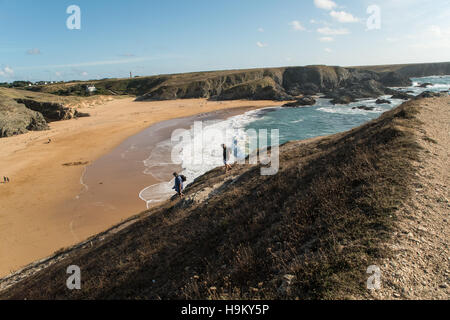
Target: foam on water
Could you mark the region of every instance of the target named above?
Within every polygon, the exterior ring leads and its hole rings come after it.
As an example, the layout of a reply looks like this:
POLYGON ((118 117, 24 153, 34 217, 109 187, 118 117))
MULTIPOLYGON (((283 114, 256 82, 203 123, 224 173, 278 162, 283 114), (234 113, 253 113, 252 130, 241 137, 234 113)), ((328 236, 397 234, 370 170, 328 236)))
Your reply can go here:
POLYGON ((410 91, 414 95, 418 95, 426 91, 437 92, 446 91, 450 90, 450 76, 428 76, 430 77, 416 78, 412 78, 413 85, 410 87, 396 88, 402 91, 410 91), (432 85, 425 88, 420 88, 419 86, 426 83, 431 83, 432 85))
POLYGON ((144 162, 145 169, 143 174, 149 174, 161 182, 148 187, 142 190, 138 196, 147 203, 147 207, 156 202, 163 201, 175 193, 172 188, 174 184, 173 179, 170 183, 162 180, 170 174, 174 164, 180 164, 182 168, 182 174, 187 177, 187 184, 191 182, 196 178, 217 167, 223 165, 223 158, 221 145, 224 143, 232 149, 230 163, 245 156, 247 136, 245 130, 246 126, 266 112, 274 109, 269 107, 266 109, 250 111, 244 114, 232 117, 228 119, 220 121, 206 121, 202 122, 202 131, 203 135, 196 134, 195 125, 191 126, 190 131, 191 140, 178 140, 182 135, 181 133, 173 136, 173 140, 182 142, 174 143, 170 140, 163 141, 154 148, 149 157, 144 162), (198 150, 198 146, 203 147, 198 150), (197 153, 201 150, 201 154, 197 153))

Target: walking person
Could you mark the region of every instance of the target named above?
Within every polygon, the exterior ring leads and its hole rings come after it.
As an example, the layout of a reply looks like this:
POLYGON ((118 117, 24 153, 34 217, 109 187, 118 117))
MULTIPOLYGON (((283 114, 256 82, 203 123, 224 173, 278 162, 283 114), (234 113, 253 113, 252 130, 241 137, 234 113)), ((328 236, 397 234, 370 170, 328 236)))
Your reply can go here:
POLYGON ((233 168, 232 167, 229 163, 230 161, 230 151, 225 144, 222 144, 223 152, 223 160, 225 167, 225 173, 226 173, 233 168))
POLYGON ((187 179, 183 176, 177 174, 179 173, 174 172, 173 175, 175 178, 175 184, 173 188, 171 189, 174 189, 176 191, 180 198, 184 197, 183 190, 184 190, 184 186, 183 184, 186 180, 187 179))
POLYGON ((3 182, 6 183, 7 181, 6 176, 3 177, 3 182))

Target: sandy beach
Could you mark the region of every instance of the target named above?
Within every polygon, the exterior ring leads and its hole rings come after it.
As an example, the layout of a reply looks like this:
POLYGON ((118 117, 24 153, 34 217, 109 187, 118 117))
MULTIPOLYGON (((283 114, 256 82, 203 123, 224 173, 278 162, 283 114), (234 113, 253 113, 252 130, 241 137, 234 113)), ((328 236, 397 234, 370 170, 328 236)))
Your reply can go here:
POLYGON ((99 218, 80 212, 83 217, 83 227, 75 237, 71 231, 73 216, 64 214, 67 203, 75 198, 83 189, 80 179, 86 166, 111 151, 125 140, 152 125, 166 120, 233 108, 237 114, 246 110, 281 105, 276 101, 239 101, 217 102, 200 99, 148 102, 134 102, 132 97, 112 100, 102 105, 79 108, 79 111, 91 113, 91 117, 51 123, 49 131, 31 132, 18 136, 0 139, 0 176, 8 176, 12 181, 8 184, 0 184, 0 276, 4 276, 20 268, 33 261, 40 259, 97 233, 137 213, 119 209, 114 215, 103 215, 99 218), (50 138, 52 143, 47 143, 50 138))

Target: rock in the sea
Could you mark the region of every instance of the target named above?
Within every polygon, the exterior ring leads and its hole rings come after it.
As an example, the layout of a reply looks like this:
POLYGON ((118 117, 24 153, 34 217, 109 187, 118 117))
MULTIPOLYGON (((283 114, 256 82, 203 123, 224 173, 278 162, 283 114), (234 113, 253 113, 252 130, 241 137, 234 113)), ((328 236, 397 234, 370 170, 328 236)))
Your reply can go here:
POLYGON ((283 105, 283 107, 295 107, 310 106, 315 104, 316 102, 316 100, 314 98, 310 97, 302 97, 304 98, 297 99, 297 101, 283 105))
POLYGON ((331 101, 332 104, 349 104, 356 101, 355 100, 355 99, 349 96, 339 96, 334 98, 331 101))
POLYGON ((442 95, 439 93, 428 91, 424 91, 424 92, 420 94, 415 98, 417 99, 424 98, 428 98, 439 97, 442 95))
POLYGON ((390 98, 395 99, 408 100, 413 98, 415 97, 411 95, 403 92, 398 92, 396 93, 390 98))
POLYGON ((384 99, 378 99, 377 101, 376 99, 376 104, 390 104, 392 103, 388 100, 384 99))
POLYGON ((373 107, 365 106, 360 106, 356 107, 351 108, 354 110, 359 109, 359 110, 372 111, 376 108, 373 107))
POLYGON ((416 87, 422 88, 426 88, 434 85, 431 83, 423 83, 419 85, 416 87))

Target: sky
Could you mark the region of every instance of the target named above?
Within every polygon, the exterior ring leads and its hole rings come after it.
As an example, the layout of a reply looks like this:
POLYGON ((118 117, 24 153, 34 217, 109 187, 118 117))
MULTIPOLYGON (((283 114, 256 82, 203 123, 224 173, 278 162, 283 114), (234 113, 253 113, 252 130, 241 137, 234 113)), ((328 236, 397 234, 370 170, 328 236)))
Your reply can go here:
POLYGON ((450 61, 450 0, 222 0, 126 0, 69 0, 0 0, 0 83, 18 80, 39 81, 83 80, 130 76, 130 72, 138 76, 198 71, 323 64, 345 66, 450 61), (67 9, 75 5, 79 9, 80 15, 75 11, 67 9))

